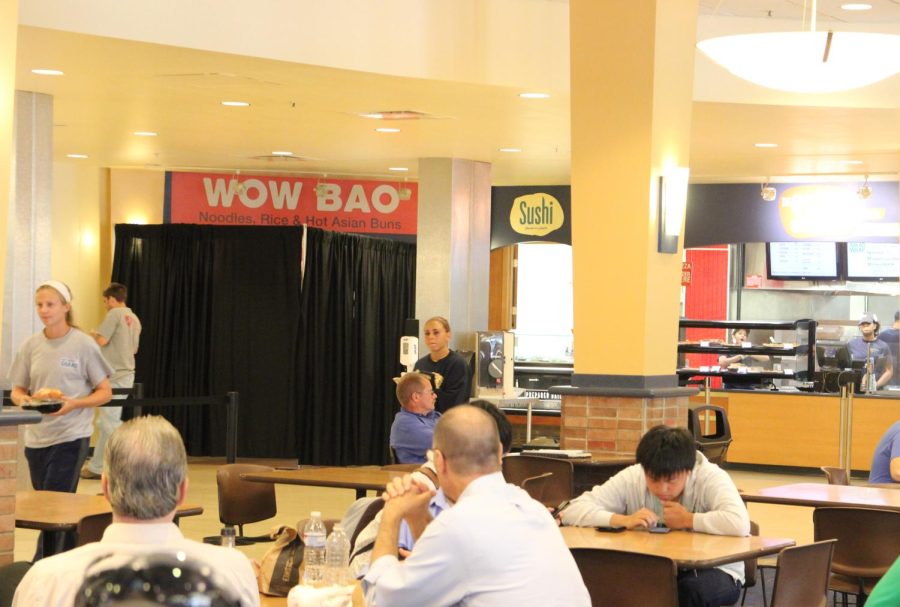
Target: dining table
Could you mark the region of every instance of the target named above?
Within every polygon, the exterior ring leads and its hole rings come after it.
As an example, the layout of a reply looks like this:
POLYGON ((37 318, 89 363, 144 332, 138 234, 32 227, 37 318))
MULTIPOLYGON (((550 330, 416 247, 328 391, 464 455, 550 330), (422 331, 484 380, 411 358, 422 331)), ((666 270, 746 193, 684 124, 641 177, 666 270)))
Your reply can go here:
MULTIPOLYGON (((43 556, 49 556, 55 552, 57 544, 56 539, 61 533, 74 532, 82 519, 88 516, 112 512, 111 506, 105 496, 40 490, 22 490, 16 492, 15 513, 15 526, 18 528, 39 530, 43 532, 42 538, 44 549, 43 556)), ((199 515, 203 513, 203 507, 196 504, 182 504, 177 507, 175 519, 176 525, 180 517, 199 515)))
POLYGON ((680 569, 704 569, 774 554, 795 544, 795 540, 788 538, 774 538, 755 536, 734 536, 718 535, 682 530, 673 530, 667 533, 651 533, 646 530, 599 531, 592 527, 562 527, 561 532, 568 548, 587 548, 616 550, 667 557, 673 560, 680 569))
POLYGON ((817 483, 797 483, 763 488, 752 491, 742 491, 741 496, 744 502, 813 507, 861 507, 894 511, 900 511, 900 492, 895 489, 872 486, 852 485, 837 485, 817 483))
POLYGON ((385 470, 379 467, 360 466, 358 467, 314 467, 244 473, 241 478, 247 481, 322 487, 351 489, 355 490, 357 499, 365 497, 368 490, 381 492, 392 478, 406 474, 403 470, 385 470))

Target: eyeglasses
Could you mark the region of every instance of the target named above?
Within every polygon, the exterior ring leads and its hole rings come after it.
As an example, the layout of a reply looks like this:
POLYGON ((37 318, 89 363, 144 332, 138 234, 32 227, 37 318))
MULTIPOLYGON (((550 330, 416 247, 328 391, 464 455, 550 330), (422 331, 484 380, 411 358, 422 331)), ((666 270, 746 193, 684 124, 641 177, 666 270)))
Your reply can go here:
POLYGON ((426 389, 418 391, 415 393, 434 395, 435 393, 433 389, 426 389))

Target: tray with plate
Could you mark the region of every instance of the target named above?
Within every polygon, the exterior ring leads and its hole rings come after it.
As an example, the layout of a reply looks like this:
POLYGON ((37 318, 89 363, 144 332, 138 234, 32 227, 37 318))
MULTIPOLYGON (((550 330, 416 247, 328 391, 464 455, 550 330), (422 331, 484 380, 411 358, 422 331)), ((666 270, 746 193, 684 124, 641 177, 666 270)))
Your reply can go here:
POLYGON ((22 405, 22 408, 28 410, 35 410, 43 414, 54 413, 62 409, 63 401, 59 399, 34 399, 29 402, 22 405))

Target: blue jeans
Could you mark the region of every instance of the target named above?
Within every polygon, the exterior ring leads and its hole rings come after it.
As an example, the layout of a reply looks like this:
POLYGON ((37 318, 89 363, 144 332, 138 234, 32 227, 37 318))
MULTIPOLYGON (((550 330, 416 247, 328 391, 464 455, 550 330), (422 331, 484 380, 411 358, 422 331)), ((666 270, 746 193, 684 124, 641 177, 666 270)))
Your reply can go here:
MULTIPOLYGON (((89 437, 41 448, 25 448, 25 454, 29 467, 33 489, 42 490, 76 493, 80 469, 87 455, 89 447, 89 437)), ((58 533, 42 532, 33 561, 37 561, 44 556, 74 547, 76 538, 73 533, 58 533)))
POLYGON ((729 606, 735 604, 740 596, 741 584, 726 573, 718 569, 682 570, 678 572, 678 589, 679 607, 714 607, 729 606))

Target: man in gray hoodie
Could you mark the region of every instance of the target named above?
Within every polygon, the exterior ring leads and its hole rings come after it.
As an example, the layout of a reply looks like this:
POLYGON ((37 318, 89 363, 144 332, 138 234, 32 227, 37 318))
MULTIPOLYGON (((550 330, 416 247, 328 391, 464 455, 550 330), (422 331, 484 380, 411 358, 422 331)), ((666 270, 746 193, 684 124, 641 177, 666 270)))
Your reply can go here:
MULTIPOLYGON (((749 536, 750 524, 747 509, 728 474, 696 450, 694 439, 686 429, 660 425, 650 429, 639 442, 636 453, 637 464, 630 466, 599 486, 573 500, 560 514, 563 525, 582 526, 609 526, 633 529, 661 526, 721 535, 749 536)), ((744 565, 740 562, 709 569, 680 571, 678 577, 679 607, 716 607, 735 604, 744 580, 744 565)))

